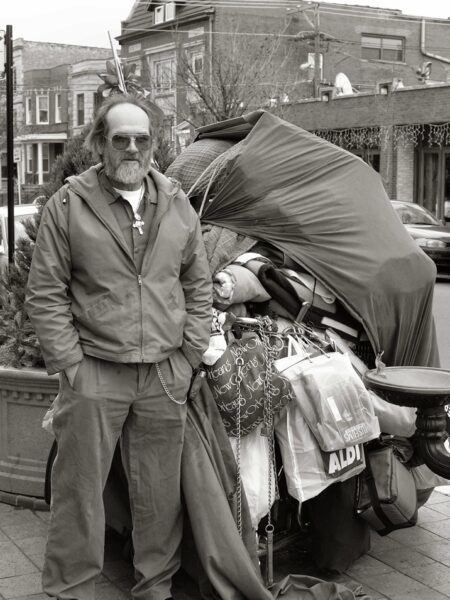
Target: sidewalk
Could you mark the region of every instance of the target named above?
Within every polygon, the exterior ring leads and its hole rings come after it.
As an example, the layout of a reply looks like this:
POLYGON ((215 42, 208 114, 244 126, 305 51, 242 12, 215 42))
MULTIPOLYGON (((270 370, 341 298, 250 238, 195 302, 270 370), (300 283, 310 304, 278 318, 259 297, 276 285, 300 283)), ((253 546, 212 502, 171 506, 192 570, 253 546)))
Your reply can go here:
MULTIPOLYGON (((450 486, 446 486, 435 491, 425 506, 419 510, 419 523, 415 527, 397 531, 383 538, 373 533, 371 552, 355 563, 348 572, 332 580, 341 582, 353 589, 359 585, 375 600, 444 600, 450 598, 450 486)), ((0 600, 44 600, 48 597, 43 594, 40 581, 49 513, 16 507, 0 503, 0 600)), ((108 536, 106 545, 105 566, 97 584, 96 600, 128 600, 133 582, 132 566, 123 558, 121 544, 115 536, 108 536)), ((279 579, 288 573, 304 573, 313 574, 304 559, 290 552, 275 555, 275 579, 279 579)), ((176 580, 174 593, 177 600, 200 600, 195 584, 185 576, 181 576, 176 580)))

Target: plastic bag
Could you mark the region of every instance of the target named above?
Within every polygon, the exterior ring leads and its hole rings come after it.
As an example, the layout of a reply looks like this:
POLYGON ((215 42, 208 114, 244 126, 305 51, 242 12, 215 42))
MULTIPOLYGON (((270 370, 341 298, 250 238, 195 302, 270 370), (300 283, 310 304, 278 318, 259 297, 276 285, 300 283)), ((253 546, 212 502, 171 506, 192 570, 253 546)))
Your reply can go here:
MULTIPOLYGON (((269 444, 267 436, 262 436, 261 431, 262 425, 261 425, 250 434, 242 438, 240 442, 240 473, 242 482, 250 512, 253 527, 256 529, 260 521, 269 511, 269 461, 269 444)), ((275 482, 275 473, 273 467, 270 479, 271 501, 272 505, 276 497, 275 482)), ((237 459, 237 446, 238 442, 237 438, 229 438, 235 456, 237 459)))
POLYGON ((280 449, 289 494, 301 503, 316 496, 330 485, 338 481, 344 481, 361 472, 365 466, 363 447, 359 445, 330 453, 322 452, 304 417, 298 404, 291 402, 286 411, 281 414, 275 425, 275 433, 280 449))
POLYGON ((370 397, 375 414, 378 418, 381 431, 388 434, 404 437, 410 437, 415 433, 416 429, 415 420, 416 422, 416 408, 412 407, 402 406, 392 404, 381 398, 376 393, 369 391, 370 397))
POLYGON ((53 420, 55 413, 58 408, 60 400, 60 394, 58 394, 53 401, 43 418, 42 424, 42 428, 50 434, 54 435, 53 426, 53 420))
POLYGON ((333 352, 289 363, 285 358, 275 363, 281 374, 289 379, 295 394, 295 400, 322 450, 330 452, 369 441, 380 435, 379 423, 373 408, 369 393, 353 368, 348 356, 337 352, 333 352))

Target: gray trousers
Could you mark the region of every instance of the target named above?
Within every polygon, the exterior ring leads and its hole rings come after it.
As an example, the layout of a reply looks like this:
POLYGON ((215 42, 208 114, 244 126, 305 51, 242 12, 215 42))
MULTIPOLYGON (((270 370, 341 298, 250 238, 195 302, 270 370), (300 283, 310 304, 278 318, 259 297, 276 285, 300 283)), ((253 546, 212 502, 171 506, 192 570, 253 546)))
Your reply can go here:
MULTIPOLYGON (((103 567, 105 516, 102 496, 118 439, 122 434, 122 457, 129 484, 130 500, 133 522, 134 561, 136 582, 131 594, 135 600, 163 600, 170 597, 172 575, 179 569, 179 554, 182 531, 182 516, 180 492, 180 466, 186 416, 186 405, 174 403, 164 391, 155 365, 114 363, 85 355, 71 388, 65 375, 61 373, 60 396, 53 423, 58 449, 52 473, 52 491, 51 514, 42 584, 46 593, 61 600, 95 600, 95 581, 103 567)), ((175 399, 181 402, 185 399, 191 376, 191 366, 179 350, 160 363, 163 379, 175 399)))

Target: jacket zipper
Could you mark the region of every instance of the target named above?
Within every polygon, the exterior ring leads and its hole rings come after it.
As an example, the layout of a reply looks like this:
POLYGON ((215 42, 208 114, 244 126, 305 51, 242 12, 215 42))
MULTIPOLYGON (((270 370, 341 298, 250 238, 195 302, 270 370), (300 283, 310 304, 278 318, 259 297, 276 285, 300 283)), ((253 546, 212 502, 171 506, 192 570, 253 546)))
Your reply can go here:
POLYGON ((143 349, 143 336, 144 338, 143 330, 143 324, 142 293, 142 276, 143 275, 139 274, 137 275, 139 290, 140 314, 141 330, 140 340, 141 356, 141 362, 144 362, 143 349))

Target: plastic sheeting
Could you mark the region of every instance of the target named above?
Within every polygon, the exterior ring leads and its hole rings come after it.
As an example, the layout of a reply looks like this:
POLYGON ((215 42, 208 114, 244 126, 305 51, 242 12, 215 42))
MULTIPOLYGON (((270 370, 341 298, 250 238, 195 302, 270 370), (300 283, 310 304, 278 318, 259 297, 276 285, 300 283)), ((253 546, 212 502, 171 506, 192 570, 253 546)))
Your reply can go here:
POLYGON ((228 138, 234 141, 245 139, 223 184, 212 201, 205 206, 202 222, 225 227, 235 232, 268 242, 288 256, 313 275, 336 295, 352 316, 362 323, 376 353, 383 351, 383 361, 389 365, 440 366, 432 313, 432 301, 436 272, 434 264, 415 243, 396 215, 384 190, 380 176, 358 157, 296 126, 268 113, 259 111, 246 116, 199 129, 199 138, 228 138))

